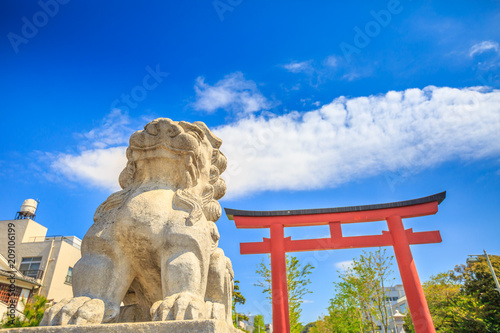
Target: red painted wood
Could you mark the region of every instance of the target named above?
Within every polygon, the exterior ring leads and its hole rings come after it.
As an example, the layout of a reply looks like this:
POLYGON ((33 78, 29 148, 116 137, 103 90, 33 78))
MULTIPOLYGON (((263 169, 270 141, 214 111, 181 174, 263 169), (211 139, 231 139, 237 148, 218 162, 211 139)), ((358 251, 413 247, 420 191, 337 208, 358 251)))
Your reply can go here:
POLYGON ((274 224, 270 229, 271 237, 271 262, 272 284, 272 297, 273 319, 273 329, 277 332, 290 332, 288 299, 287 278, 285 250, 284 227, 281 225, 274 224))
MULTIPOLYGON (((394 244, 390 233, 385 230, 382 235, 364 236, 326 238, 302 240, 291 240, 291 236, 284 239, 285 248, 285 252, 297 252, 323 250, 345 249, 370 247, 391 246, 394 244)), ((439 243, 442 241, 439 231, 418 232, 414 233, 411 228, 405 231, 410 244, 420 244, 439 243)), ((265 237, 262 242, 249 242, 240 244, 240 254, 259 254, 270 253, 271 249, 271 240, 265 237)))
POLYGON ((280 333, 290 333, 289 320, 286 263, 285 252, 292 252, 388 246, 393 246, 398 264, 410 310, 415 327, 416 333, 435 333, 434 327, 411 253, 409 244, 419 244, 438 243, 442 241, 439 231, 415 232, 411 229, 404 230, 402 219, 435 214, 438 209, 438 201, 429 203, 402 207, 356 212, 302 215, 259 217, 239 216, 233 217, 238 228, 270 228, 271 238, 265 238, 260 242, 240 243, 240 254, 256 254, 271 253, 273 316, 274 331, 280 333), (369 222, 386 220, 390 231, 383 231, 381 235, 342 237, 342 224, 346 223, 369 222), (293 240, 289 237, 284 238, 284 227, 313 226, 316 225, 329 225, 331 238, 293 240))
POLYGON ((430 203, 394 208, 353 212, 303 215, 277 216, 260 217, 244 216, 233 216, 237 228, 268 228, 273 224, 278 224, 287 227, 311 226, 318 225, 327 225, 332 221, 339 221, 343 223, 356 223, 365 222, 384 221, 389 216, 395 215, 404 218, 410 218, 435 214, 438 210, 438 202, 430 202, 430 203))
POLYGON ((332 239, 337 239, 342 237, 342 235, 341 222, 335 221, 337 222, 330 222, 329 225, 330 231, 330 235, 332 239))
POLYGON ((441 243, 442 239, 439 231, 417 232, 413 232, 412 228, 405 230, 409 243, 410 244, 422 244, 441 243))
POLYGON ((393 246, 408 303, 416 333, 436 333, 431 316, 419 278, 409 245, 408 232, 405 230, 400 216, 391 216, 387 218, 389 230, 393 240, 393 246))

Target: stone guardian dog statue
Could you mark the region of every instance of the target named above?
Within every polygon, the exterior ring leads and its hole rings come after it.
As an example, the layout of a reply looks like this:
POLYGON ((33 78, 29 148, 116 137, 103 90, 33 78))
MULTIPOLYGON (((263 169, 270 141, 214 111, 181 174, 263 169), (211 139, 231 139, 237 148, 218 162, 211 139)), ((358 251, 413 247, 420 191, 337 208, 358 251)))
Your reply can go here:
POLYGON ((41 326, 76 324, 92 324, 128 321, 155 321, 197 319, 217 319, 232 323, 231 312, 233 284, 233 273, 230 261, 218 246, 219 234, 215 223, 223 212, 217 200, 225 194, 226 186, 220 175, 226 168, 227 160, 219 150, 222 142, 201 122, 178 122, 165 118, 159 118, 147 124, 144 129, 132 134, 127 152, 127 165, 120 175, 119 180, 122 190, 113 194, 96 209, 93 224, 83 239, 82 246, 82 256, 73 269, 73 298, 63 300, 47 310, 42 321, 41 326))

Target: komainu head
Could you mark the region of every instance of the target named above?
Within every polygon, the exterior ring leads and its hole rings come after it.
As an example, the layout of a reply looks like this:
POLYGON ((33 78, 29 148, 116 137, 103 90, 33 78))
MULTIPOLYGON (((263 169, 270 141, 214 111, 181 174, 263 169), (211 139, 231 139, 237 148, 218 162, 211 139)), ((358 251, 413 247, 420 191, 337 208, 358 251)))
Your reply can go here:
POLYGON ((211 132, 203 122, 190 123, 182 121, 177 122, 167 118, 158 118, 147 124, 143 130, 135 132, 130 138, 129 146, 127 150, 127 165, 120 175, 119 180, 121 187, 126 190, 149 184, 160 184, 176 191, 176 205, 187 206, 193 211, 201 210, 209 221, 217 221, 223 211, 217 201, 225 195, 226 187, 225 182, 220 176, 226 168, 227 164, 226 157, 219 151, 222 141, 211 132))

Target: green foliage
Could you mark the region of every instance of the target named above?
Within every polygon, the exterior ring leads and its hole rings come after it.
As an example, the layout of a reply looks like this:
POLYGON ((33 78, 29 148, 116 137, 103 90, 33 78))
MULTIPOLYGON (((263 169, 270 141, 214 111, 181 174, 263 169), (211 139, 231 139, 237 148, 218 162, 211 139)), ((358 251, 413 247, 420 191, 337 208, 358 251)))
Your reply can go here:
POLYGON ((309 323, 303 327, 302 331, 300 332, 303 333, 309 333, 312 328, 314 327, 315 323, 316 322, 311 322, 309 323))
MULTIPOLYGON (((496 288, 492 274, 484 256, 477 262, 466 265, 457 265, 454 270, 433 276, 423 284, 423 288, 435 327, 437 333, 450 333, 487 333, 500 332, 500 295, 496 288)), ((384 292, 387 280, 391 273, 392 257, 387 257, 384 251, 379 250, 374 253, 365 253, 357 259, 353 259, 353 265, 344 272, 340 272, 341 282, 335 283, 336 295, 330 302, 327 316, 320 318, 309 332, 314 333, 339 332, 374 332, 374 322, 378 321, 386 322, 388 315, 382 304, 386 296, 384 292)), ((415 333, 410 314, 405 317, 405 332, 410 333, 415 333)), ((500 269, 500 256, 490 256, 490 260, 498 276, 500 269)), ((387 332, 384 326, 381 330, 387 332)))
MULTIPOLYGON (((478 257, 479 261, 468 265, 457 265, 454 270, 453 278, 462 283, 462 292, 473 297, 483 306, 484 314, 483 318, 486 324, 488 332, 500 332, 500 293, 495 289, 496 287, 490 268, 485 257, 478 257)), ((500 256, 490 255, 489 258, 498 278, 500 272, 500 256)))
POLYGON ((253 333, 262 333, 266 332, 265 322, 264 321, 264 317, 261 315, 256 315, 254 318, 254 328, 253 333))
MULTIPOLYGON (((286 258, 287 276, 288 298, 289 308, 290 330, 291 333, 301 333, 303 326, 300 320, 300 315, 302 311, 301 307, 302 301, 304 296, 312 292, 308 290, 307 285, 311 283, 309 276, 314 268, 311 264, 301 265, 297 257, 287 255, 286 258)), ((268 255, 267 261, 263 259, 261 263, 257 267, 256 272, 261 276, 263 280, 259 280, 255 285, 263 288, 263 293, 267 294, 266 298, 272 301, 270 260, 268 255)))
POLYGON ((246 315, 239 313, 236 312, 236 304, 245 304, 246 300, 244 296, 241 294, 239 286, 239 282, 238 280, 234 280, 234 286, 232 302, 232 318, 234 327, 237 327, 237 322, 241 320, 249 321, 248 320, 250 319, 246 315))
POLYGON ((39 326, 46 308, 47 299, 43 296, 35 295, 32 301, 27 303, 23 300, 21 300, 25 306, 23 311, 24 319, 18 316, 15 317, 13 321, 5 314, 2 320, 1 325, 2 328, 27 327, 39 326))
MULTIPOLYGON (((485 258, 479 257, 479 262, 463 265, 457 265, 454 270, 431 277, 423 286, 430 312, 437 332, 447 332, 462 333, 475 332, 479 333, 500 332, 500 296, 496 288, 490 269, 485 258)), ((489 256, 496 273, 500 270, 500 256, 489 256)), ((405 319, 405 330, 410 333, 415 331, 409 315, 405 319)))
POLYGON ((330 305, 328 309, 328 315, 320 319, 311 332, 375 332, 377 327, 376 322, 381 322, 382 332, 388 332, 388 325, 389 317, 386 300, 388 292, 387 288, 393 280, 391 268, 393 257, 386 255, 386 250, 380 249, 374 252, 365 252, 358 258, 354 258, 351 267, 347 267, 344 271, 339 271, 341 281, 335 284, 336 295, 330 301, 330 305))
MULTIPOLYGON (((486 332, 486 325, 482 317, 485 308, 474 298, 466 294, 461 291, 461 284, 456 281, 453 277, 452 271, 433 276, 426 282, 422 286, 425 294, 436 332, 455 332, 459 333, 474 332, 486 332)), ((406 324, 405 328, 407 332, 415 332, 411 319, 409 314, 405 319, 406 324)))
POLYGON ((340 328, 334 328, 334 324, 329 316, 324 316, 314 323, 314 325, 310 328, 308 332, 311 333, 322 333, 343 332, 358 332, 356 331, 348 331, 350 330, 341 331, 340 328))

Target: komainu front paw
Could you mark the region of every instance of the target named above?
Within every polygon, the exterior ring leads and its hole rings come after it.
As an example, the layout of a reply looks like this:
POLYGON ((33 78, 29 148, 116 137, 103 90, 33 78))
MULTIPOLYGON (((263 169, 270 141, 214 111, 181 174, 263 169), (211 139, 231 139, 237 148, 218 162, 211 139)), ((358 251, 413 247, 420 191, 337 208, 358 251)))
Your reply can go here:
POLYGON ((153 321, 178 320, 203 319, 208 319, 208 310, 207 306, 202 298, 193 294, 185 292, 187 293, 179 293, 168 297, 161 301, 155 302, 151 308, 151 316, 153 321))
POLYGON ((92 299, 88 297, 77 297, 69 299, 64 299, 45 311, 44 316, 39 326, 75 325, 94 324, 100 324, 103 319, 105 308, 104 302, 99 299, 92 299))

